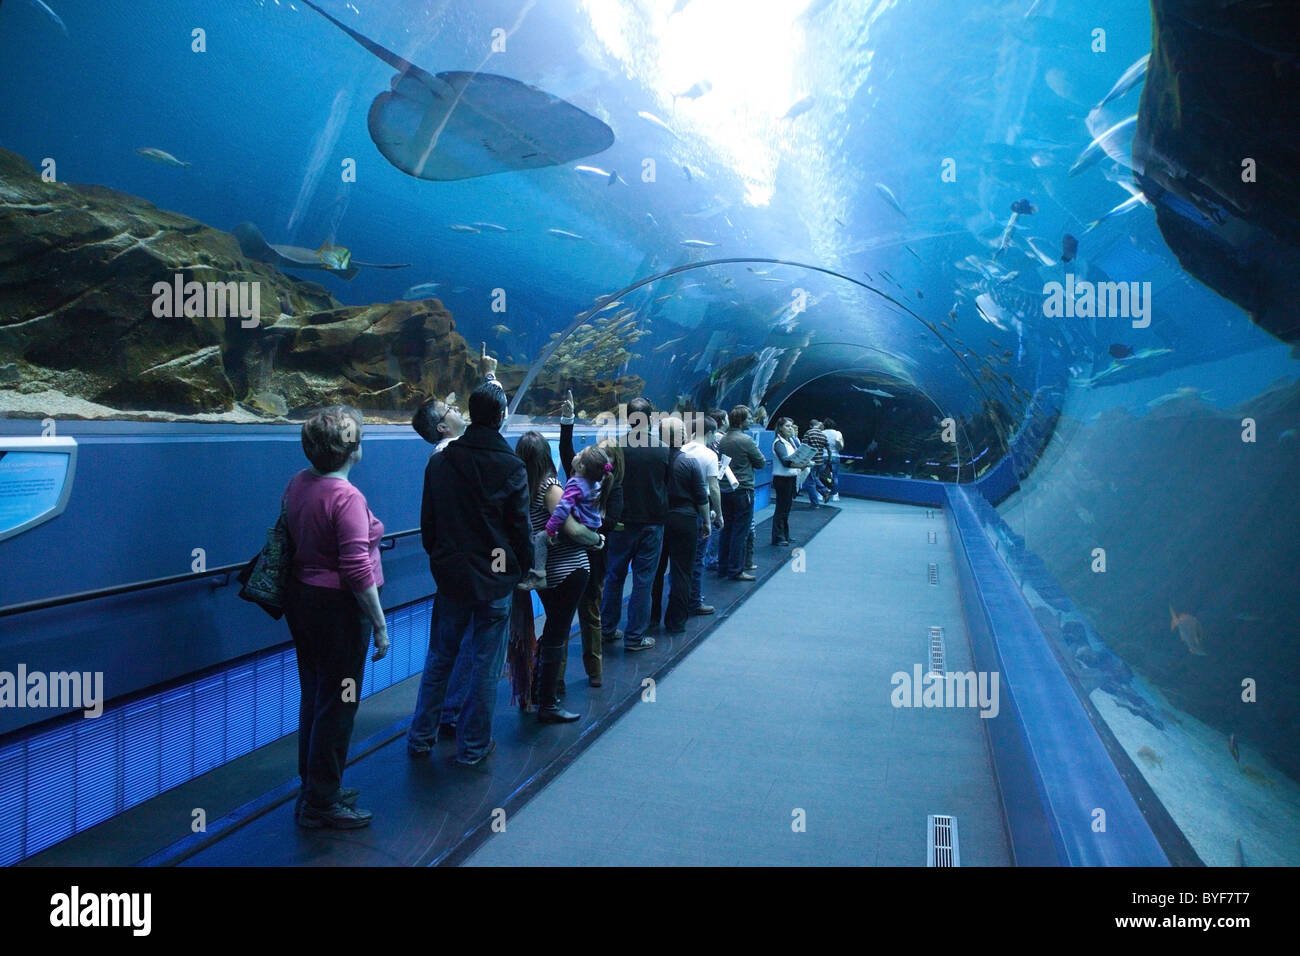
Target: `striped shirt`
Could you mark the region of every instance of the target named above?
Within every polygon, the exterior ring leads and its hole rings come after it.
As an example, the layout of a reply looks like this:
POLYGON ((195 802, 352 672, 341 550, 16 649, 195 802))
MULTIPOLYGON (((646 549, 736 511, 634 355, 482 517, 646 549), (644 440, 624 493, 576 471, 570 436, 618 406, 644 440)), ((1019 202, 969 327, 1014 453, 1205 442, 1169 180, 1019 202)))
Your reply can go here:
MULTIPOLYGON (((572 572, 580 568, 589 570, 589 563, 586 549, 574 541, 561 529, 556 538, 549 543, 546 570, 548 589, 559 585, 572 572)), ((561 484, 553 474, 543 480, 531 504, 530 511, 531 526, 534 533, 544 530, 550 515, 545 505, 546 494, 550 488, 561 484)))

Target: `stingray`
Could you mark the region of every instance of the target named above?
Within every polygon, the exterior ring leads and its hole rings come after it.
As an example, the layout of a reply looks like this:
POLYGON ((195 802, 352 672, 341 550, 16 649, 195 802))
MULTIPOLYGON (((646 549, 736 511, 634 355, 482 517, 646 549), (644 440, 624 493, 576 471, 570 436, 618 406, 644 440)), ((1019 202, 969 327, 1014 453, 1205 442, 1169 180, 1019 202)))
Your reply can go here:
POLYGON ((437 181, 457 180, 516 170, 558 165, 602 152, 615 142, 611 127, 563 99, 509 77, 479 72, 450 71, 433 75, 350 28, 308 0, 302 0, 370 52, 400 72, 391 80, 391 90, 376 95, 368 114, 368 129, 373 142, 390 163, 415 178, 437 181))
POLYGON ((352 280, 357 274, 360 267, 387 269, 407 268, 410 264, 384 264, 361 262, 350 258, 347 267, 342 269, 336 268, 323 261, 319 252, 305 247, 268 243, 256 225, 250 222, 244 222, 234 228, 233 233, 243 254, 250 259, 292 269, 319 269, 337 275, 346 280, 352 280))

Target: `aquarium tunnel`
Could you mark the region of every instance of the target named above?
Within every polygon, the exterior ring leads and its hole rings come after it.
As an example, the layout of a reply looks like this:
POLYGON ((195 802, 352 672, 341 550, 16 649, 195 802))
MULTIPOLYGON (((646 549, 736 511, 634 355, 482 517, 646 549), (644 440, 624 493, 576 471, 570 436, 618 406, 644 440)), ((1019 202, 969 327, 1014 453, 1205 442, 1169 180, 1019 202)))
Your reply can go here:
MULTIPOLYGON (((0 623, 0 864, 29 866, 480 865, 1276 866, 1300 864, 1300 557, 1295 482, 1300 459, 1300 142, 1296 34, 1283 5, 1254 0, 225 0, 5 0, 0 7, 0 623), (628 519, 610 524, 599 558, 559 534, 597 589, 596 640, 583 637, 581 608, 556 659, 564 584, 511 592, 488 654, 447 643, 483 691, 425 747, 411 744, 431 639, 456 607, 486 608, 434 554, 465 549, 456 527, 518 527, 516 513, 463 504, 457 524, 425 517, 498 485, 447 479, 504 438, 498 465, 522 476, 527 432, 541 433, 563 485, 583 448, 603 446, 628 519), (280 500, 301 474, 369 507, 388 650, 341 692, 351 708, 339 794, 319 800, 299 761, 306 637, 249 599, 239 573, 270 548, 280 500), (719 513, 745 516, 752 481, 752 553, 743 525, 713 532, 742 573, 717 575, 645 471, 709 458, 638 449, 637 398, 705 444, 704 417, 726 412, 719 513), (353 423, 363 423, 341 478, 307 460, 321 422, 353 423), (490 372, 508 405, 498 431, 466 419, 490 372), (684 626, 671 626, 676 562, 704 567, 684 626), (664 615, 642 618, 661 547, 664 615), (430 409, 441 430, 436 448, 411 425, 430 409), (791 462, 786 419, 809 455, 791 462)), ((288 564, 342 599, 331 635, 372 612, 301 551, 288 564)))

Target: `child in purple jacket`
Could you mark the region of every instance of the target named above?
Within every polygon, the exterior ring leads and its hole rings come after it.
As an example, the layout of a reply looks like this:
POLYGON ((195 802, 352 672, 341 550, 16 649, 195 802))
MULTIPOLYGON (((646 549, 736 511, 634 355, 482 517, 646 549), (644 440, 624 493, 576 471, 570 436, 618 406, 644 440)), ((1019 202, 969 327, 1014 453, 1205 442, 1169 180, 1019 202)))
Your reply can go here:
MULTIPOLYGON (((564 487, 561 499, 547 521, 545 529, 533 535, 533 570, 517 585, 522 590, 547 588, 546 569, 550 544, 555 540, 570 513, 581 524, 594 531, 598 530, 603 520, 602 514, 607 494, 604 482, 606 475, 614 470, 605 451, 597 446, 588 446, 575 456, 569 469, 571 475, 564 487)), ((600 548, 605 544, 602 535, 600 548)))

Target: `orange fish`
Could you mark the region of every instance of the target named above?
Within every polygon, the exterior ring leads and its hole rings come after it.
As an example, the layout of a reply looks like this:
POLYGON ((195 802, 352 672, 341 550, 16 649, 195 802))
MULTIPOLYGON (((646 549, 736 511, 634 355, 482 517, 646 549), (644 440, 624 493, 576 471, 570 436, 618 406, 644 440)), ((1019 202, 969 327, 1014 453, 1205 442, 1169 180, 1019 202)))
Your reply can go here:
POLYGON ((1181 639, 1185 644, 1192 655, 1206 656, 1203 646, 1203 636, 1200 624, 1194 616, 1186 613, 1176 613, 1170 604, 1171 624, 1171 631, 1177 630, 1181 639))

